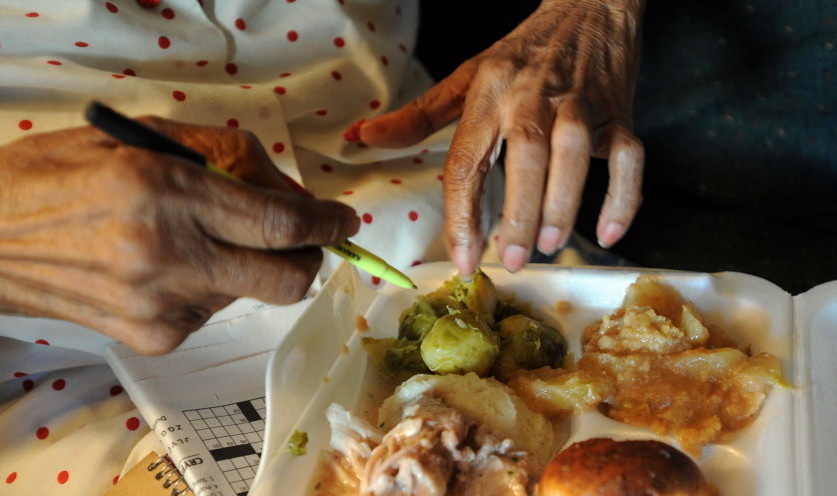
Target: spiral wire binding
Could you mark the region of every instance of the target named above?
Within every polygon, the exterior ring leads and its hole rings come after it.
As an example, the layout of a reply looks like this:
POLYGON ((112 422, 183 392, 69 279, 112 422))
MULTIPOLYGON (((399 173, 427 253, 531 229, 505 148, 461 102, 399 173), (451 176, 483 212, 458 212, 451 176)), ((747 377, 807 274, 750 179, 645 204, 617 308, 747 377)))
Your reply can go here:
POLYGON ((166 455, 161 455, 158 459, 148 465, 147 470, 153 472, 163 465, 155 475, 155 478, 162 481, 163 488, 167 489, 171 488, 171 496, 183 496, 190 495, 194 496, 192 489, 188 486, 180 473, 174 466, 173 462, 166 455))

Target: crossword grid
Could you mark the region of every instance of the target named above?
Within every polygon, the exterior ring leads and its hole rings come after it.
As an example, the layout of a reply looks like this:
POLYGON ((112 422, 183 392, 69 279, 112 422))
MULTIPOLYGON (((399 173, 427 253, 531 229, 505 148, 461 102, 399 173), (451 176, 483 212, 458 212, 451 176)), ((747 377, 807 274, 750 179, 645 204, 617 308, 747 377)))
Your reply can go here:
POLYGON ((187 410, 183 412, 223 472, 224 476, 235 492, 237 496, 244 496, 248 493, 257 469, 262 449, 265 426, 266 408, 264 397, 205 409, 187 410))

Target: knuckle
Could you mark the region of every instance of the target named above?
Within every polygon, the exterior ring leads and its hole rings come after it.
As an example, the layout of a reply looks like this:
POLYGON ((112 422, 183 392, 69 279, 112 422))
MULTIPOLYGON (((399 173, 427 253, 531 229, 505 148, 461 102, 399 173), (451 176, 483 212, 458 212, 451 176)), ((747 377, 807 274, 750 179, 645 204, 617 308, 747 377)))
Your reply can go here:
POLYGON ((305 217, 314 218, 313 212, 303 212, 297 205, 286 203, 280 206, 266 198, 263 201, 262 234, 265 246, 273 248, 282 248, 298 246, 305 243, 309 239, 312 227, 314 223, 305 221, 305 217))
POLYGON ((552 134, 552 145, 556 148, 564 148, 573 150, 586 149, 590 147, 592 137, 587 125, 580 121, 572 120, 561 120, 556 124, 552 134))

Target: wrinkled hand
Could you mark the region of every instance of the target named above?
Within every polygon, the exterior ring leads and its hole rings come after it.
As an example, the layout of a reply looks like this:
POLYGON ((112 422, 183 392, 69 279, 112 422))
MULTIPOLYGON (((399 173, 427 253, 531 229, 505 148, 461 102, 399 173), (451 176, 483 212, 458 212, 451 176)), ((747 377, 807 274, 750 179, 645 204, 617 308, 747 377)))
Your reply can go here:
POLYGON ((213 314, 237 297, 248 296, 279 304, 297 301, 305 295, 323 259, 319 245, 334 245, 357 231, 360 222, 352 208, 333 201, 319 201, 295 191, 294 183, 277 171, 252 135, 230 129, 187 125, 148 117, 143 121, 204 154, 218 165, 259 186, 232 181, 176 157, 122 145, 94 128, 80 128, 28 137, 0 147, 0 310, 68 320, 99 330, 148 355, 170 351, 213 314))
POLYGON ((538 10, 503 39, 465 63, 425 94, 399 110, 356 125, 346 133, 372 145, 390 147, 409 146, 460 117, 445 165, 446 236, 449 255, 461 273, 471 273, 479 262, 484 243, 480 229, 480 205, 492 152, 505 139, 506 195, 498 245, 504 266, 513 272, 525 264, 534 246, 549 254, 566 244, 575 222, 591 157, 609 159, 610 182, 597 225, 598 243, 607 248, 623 237, 641 203, 641 182, 644 154, 642 143, 632 134, 631 111, 639 53, 640 24, 644 0, 544 0, 538 10))

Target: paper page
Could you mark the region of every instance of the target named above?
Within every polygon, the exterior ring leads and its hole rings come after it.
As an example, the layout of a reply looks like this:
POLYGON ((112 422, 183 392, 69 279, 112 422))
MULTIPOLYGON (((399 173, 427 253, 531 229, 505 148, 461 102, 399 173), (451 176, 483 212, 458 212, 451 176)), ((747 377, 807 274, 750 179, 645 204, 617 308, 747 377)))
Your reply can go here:
POLYGON ((229 496, 246 494, 259 464, 266 418, 264 376, 270 355, 308 304, 309 300, 289 307, 276 307, 207 326, 191 336, 184 345, 168 355, 153 357, 140 356, 124 345, 113 343, 106 351, 106 359, 171 458, 197 496, 229 496))

